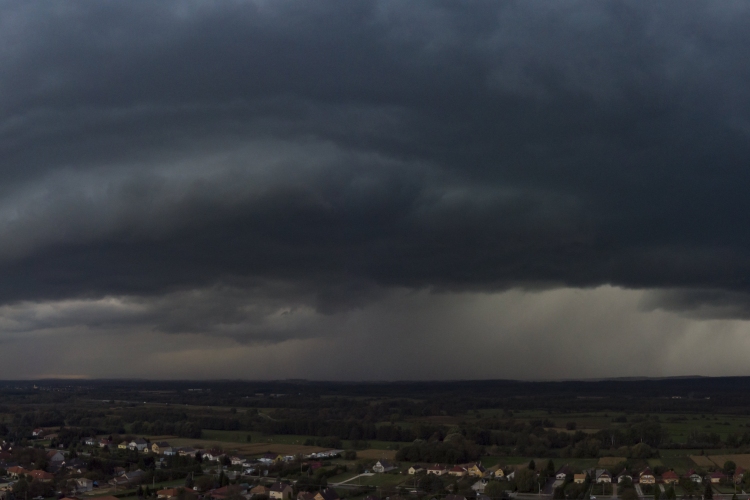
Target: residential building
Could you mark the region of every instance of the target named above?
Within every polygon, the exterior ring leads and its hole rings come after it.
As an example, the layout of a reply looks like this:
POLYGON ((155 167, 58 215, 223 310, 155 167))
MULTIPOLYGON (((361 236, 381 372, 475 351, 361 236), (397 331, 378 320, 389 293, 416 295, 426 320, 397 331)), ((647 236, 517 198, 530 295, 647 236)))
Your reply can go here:
POLYGON ((711 473, 709 477, 712 484, 717 484, 726 479, 727 477, 723 472, 719 471, 714 471, 716 472, 711 473))
POLYGON ((456 465, 449 470, 448 474, 452 476, 462 477, 468 474, 466 468, 462 467, 463 466, 456 465))
POLYGON ((146 451, 148 447, 148 445, 147 441, 142 438, 137 438, 129 443, 128 447, 130 450, 142 452, 142 451, 146 451))
POLYGON ((75 478, 76 486, 76 491, 79 493, 89 492, 93 490, 93 481, 89 479, 85 478, 75 478))
POLYGON ((164 441, 160 441, 162 442, 156 442, 151 444, 151 451, 154 453, 159 454, 163 454, 163 450, 170 447, 169 443, 164 441))
POLYGON ((433 465, 427 468, 427 474, 432 474, 436 475, 441 476, 447 473, 448 471, 446 467, 438 464, 433 465))
POLYGON ((467 468, 468 474, 473 477, 477 477, 480 478, 484 477, 487 471, 480 463, 471 463, 467 468))
POLYGON ((339 496, 333 488, 328 487, 315 494, 312 500, 339 500, 339 496))
POLYGON ((639 475, 639 484, 656 484, 656 479, 650 468, 646 467, 639 475))
POLYGON ((276 500, 291 500, 293 495, 293 489, 291 485, 279 482, 277 482, 271 486, 269 494, 269 498, 276 500))
POLYGON ((383 473, 391 471, 397 468, 390 462, 386 460, 379 460, 372 468, 373 472, 378 473, 383 473))
POLYGON ((674 484, 678 483, 679 479, 679 475, 674 472, 673 470, 665 471, 662 475, 662 480, 664 484, 674 484))
POLYGON ((612 483, 612 477, 609 471, 605 469, 597 469, 595 472, 595 481, 597 484, 612 483))

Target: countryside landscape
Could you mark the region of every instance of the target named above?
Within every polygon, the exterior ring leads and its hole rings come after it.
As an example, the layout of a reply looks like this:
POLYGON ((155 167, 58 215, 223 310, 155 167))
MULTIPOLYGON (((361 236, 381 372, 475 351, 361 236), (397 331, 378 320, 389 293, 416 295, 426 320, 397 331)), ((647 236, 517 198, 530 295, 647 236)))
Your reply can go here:
POLYGON ((335 383, 299 381, 251 382, 45 381, 7 383, 0 389, 2 494, 6 499, 89 498, 93 500, 164 498, 249 499, 416 499, 480 500, 522 497, 580 499, 746 498, 750 487, 750 378, 682 378, 564 382, 467 381, 461 382, 335 383))

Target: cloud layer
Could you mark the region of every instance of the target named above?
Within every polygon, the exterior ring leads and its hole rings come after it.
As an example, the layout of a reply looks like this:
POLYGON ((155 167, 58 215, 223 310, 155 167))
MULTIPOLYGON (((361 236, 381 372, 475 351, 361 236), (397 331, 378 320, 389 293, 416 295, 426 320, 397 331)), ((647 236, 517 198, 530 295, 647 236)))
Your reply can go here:
MULTIPOLYGON (((433 292, 430 311, 451 309, 443 297, 505 297, 508 290, 638 289, 637 314, 678 314, 698 320, 749 317, 750 240, 744 234, 750 212, 750 91, 747 87, 750 8, 742 3, 635 4, 626 2, 504 3, 258 1, 166 4, 107 2, 91 4, 4 3, 0 5, 0 326, 5 339, 59 329, 224 337, 235 344, 309 342, 346 329, 348 315, 389 304, 379 314, 396 317, 398 294, 433 292)), ((577 338, 550 325, 546 337, 577 338)), ((400 342, 420 337, 429 322, 422 324, 400 342)))

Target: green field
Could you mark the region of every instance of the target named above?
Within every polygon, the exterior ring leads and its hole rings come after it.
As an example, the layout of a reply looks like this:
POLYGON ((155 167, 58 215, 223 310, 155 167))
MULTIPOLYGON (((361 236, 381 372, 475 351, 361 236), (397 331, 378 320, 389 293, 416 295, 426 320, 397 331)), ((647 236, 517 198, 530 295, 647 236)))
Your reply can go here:
MULTIPOLYGON (((613 422, 613 418, 625 416, 630 423, 656 416, 660 422, 668 431, 672 441, 678 443, 685 443, 690 433, 694 431, 719 434, 723 440, 731 433, 740 434, 750 431, 750 418, 743 416, 718 414, 718 415, 679 414, 667 413, 633 414, 625 414, 618 412, 550 413, 546 411, 536 410, 514 412, 512 419, 524 421, 549 419, 555 424, 555 428, 564 430, 567 422, 575 422, 578 430, 593 431, 605 428, 614 428, 627 425, 627 423, 613 422)), ((476 419, 477 413, 483 418, 492 417, 504 418, 502 409, 484 409, 476 412, 467 413, 466 420, 476 419)))

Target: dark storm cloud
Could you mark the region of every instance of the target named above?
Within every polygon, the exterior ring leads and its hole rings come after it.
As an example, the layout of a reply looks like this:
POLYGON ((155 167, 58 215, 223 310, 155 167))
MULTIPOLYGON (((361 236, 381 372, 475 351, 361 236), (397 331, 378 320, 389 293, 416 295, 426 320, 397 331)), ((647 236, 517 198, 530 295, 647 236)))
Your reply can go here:
MULTIPOLYGON (((611 284, 628 287, 746 292, 750 273, 750 240, 745 228, 750 220, 750 127, 747 82, 750 9, 740 3, 633 4, 627 3, 243 2, 199 3, 108 2, 51 4, 3 3, 0 34, 0 301, 9 302, 119 295, 148 298, 224 285, 242 290, 251 281, 286 283, 289 300, 331 312, 362 304, 391 287, 486 290, 611 284)), ((667 300, 666 308, 686 302, 667 300)))

